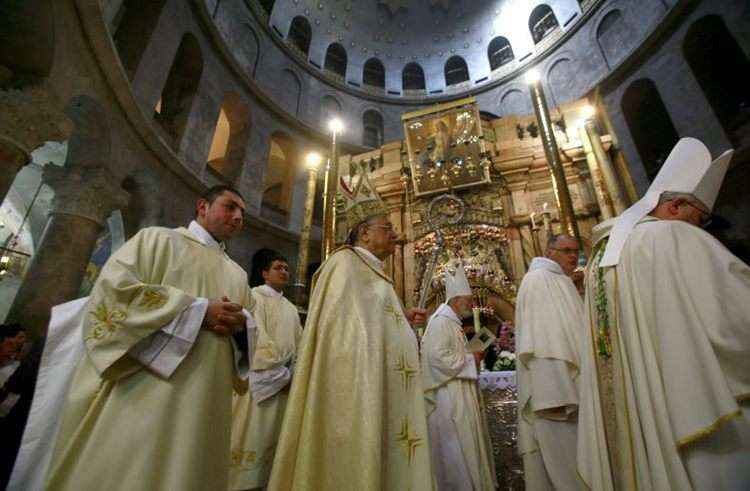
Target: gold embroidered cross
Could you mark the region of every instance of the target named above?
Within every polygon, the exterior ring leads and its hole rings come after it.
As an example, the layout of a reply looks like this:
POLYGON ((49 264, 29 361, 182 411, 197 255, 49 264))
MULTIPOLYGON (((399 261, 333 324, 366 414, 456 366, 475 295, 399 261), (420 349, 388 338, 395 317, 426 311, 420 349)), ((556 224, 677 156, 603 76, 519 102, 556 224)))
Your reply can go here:
POLYGON ((422 444, 423 440, 417 434, 413 433, 409 421, 407 417, 404 417, 401 426, 401 431, 396 436, 396 441, 402 445, 407 455, 408 464, 411 465, 416 452, 416 448, 422 444))
POLYGON ((145 289, 142 295, 142 297, 138 305, 148 310, 152 310, 163 306, 167 302, 167 297, 162 293, 156 290, 152 289, 145 289))
POLYGON ((409 364, 405 354, 402 353, 395 367, 395 371, 398 372, 402 379, 404 386, 404 390, 408 391, 410 384, 411 378, 415 376, 419 372, 409 364))

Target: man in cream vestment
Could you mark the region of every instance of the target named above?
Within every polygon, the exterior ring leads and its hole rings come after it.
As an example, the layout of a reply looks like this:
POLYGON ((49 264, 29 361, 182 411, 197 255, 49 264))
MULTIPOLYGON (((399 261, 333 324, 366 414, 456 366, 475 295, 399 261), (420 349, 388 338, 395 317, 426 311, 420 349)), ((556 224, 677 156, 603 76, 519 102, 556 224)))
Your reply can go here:
POLYGON ((612 222, 596 227, 594 253, 586 275, 586 327, 582 349, 578 455, 579 475, 592 490, 703 490, 750 489, 750 425, 748 406, 750 382, 750 268, 699 227, 708 219, 731 157, 731 150, 713 162, 707 149, 699 140, 684 138, 678 142, 644 197, 612 222))
POLYGON ((577 476, 575 456, 578 408, 579 345, 583 326, 583 302, 570 276, 577 266, 579 247, 576 239, 565 234, 550 237, 545 257, 534 258, 519 288, 516 307, 516 342, 518 389, 519 401, 518 408, 519 448, 523 459, 526 487, 530 490, 572 490, 582 488, 577 476))
POLYGON ((430 319, 422 341, 422 369, 427 406, 429 435, 433 466, 438 491, 491 491, 497 488, 492 450, 485 417, 480 404, 480 395, 477 384, 478 372, 474 355, 466 349, 467 340, 462 328, 461 319, 472 315, 472 292, 462 266, 458 265, 455 275, 445 272, 446 303, 441 304, 430 319))
POLYGON ((103 268, 89 298, 83 320, 84 355, 70 385, 45 490, 191 490, 226 489, 229 463, 232 387, 242 385, 238 377, 240 356, 231 334, 236 333, 239 345, 251 346, 252 338, 246 330, 253 304, 245 272, 225 254, 222 242, 241 230, 244 204, 238 193, 227 187, 211 188, 198 203, 198 215, 188 228, 171 229, 152 227, 139 232, 111 256, 103 268))
POLYGON ((268 488, 272 490, 354 490, 359 491, 394 490, 433 490, 433 483, 417 340, 410 323, 424 318, 424 310, 413 310, 405 314, 390 279, 384 270, 383 261, 393 253, 398 237, 387 217, 387 210, 361 168, 355 187, 342 189, 347 205, 347 221, 350 228, 349 244, 335 251, 314 275, 308 314, 268 488))
POLYGON ((232 461, 230 469, 230 490, 244 490, 260 488, 267 484, 282 422, 292 375, 293 365, 302 332, 298 310, 282 293, 289 280, 288 263, 282 256, 270 251, 265 254, 256 255, 253 260, 254 264, 261 272, 264 284, 251 289, 256 303, 253 317, 257 324, 257 335, 255 352, 250 371, 250 391, 246 394, 235 394, 232 415, 232 461))

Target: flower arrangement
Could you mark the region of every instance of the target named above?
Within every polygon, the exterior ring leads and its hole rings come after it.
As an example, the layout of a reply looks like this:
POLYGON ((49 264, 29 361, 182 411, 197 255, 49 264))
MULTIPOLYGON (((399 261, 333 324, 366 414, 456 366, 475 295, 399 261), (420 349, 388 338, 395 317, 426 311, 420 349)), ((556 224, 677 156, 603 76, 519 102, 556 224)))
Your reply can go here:
POLYGON ((498 356, 492 368, 493 371, 500 371, 515 370, 515 336, 514 327, 512 323, 508 321, 503 321, 498 330, 498 335, 494 344, 494 348, 498 356))

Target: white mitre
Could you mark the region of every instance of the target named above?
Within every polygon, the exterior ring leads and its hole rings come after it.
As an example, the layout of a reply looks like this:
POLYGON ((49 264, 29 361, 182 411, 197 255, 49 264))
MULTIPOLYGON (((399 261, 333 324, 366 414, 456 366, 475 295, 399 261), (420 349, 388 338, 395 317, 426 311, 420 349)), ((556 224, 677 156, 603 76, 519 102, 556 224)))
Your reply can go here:
POLYGON ((464 271, 463 265, 459 263, 456 268, 455 274, 451 274, 446 268, 444 275, 446 290, 446 302, 457 296, 461 296, 472 295, 472 291, 464 271))
POLYGON ((687 137, 679 140, 671 152, 643 198, 634 204, 615 219, 604 254, 599 266, 604 267, 618 264, 622 250, 630 234, 638 222, 656 207, 662 193, 667 192, 686 193, 692 195, 703 203, 708 209, 712 210, 734 150, 728 150, 712 162, 710 152, 702 142, 694 138, 687 137))

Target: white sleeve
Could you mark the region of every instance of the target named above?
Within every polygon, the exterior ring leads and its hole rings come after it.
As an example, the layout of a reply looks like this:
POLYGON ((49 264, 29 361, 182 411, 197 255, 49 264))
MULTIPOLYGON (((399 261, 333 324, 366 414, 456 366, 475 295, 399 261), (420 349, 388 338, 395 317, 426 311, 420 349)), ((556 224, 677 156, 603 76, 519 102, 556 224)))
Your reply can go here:
POLYGON ((250 371, 250 390, 252 395, 252 399, 257 402, 261 402, 275 395, 290 383, 292 374, 291 370, 286 366, 279 366, 271 369, 250 371))
POLYGON ((168 379, 188 354, 200 331, 208 306, 208 298, 198 298, 168 324, 158 331, 143 339, 132 348, 128 354, 152 371, 163 378, 168 379))
POLYGON ((472 353, 467 353, 465 357, 465 362, 462 368, 460 373, 455 378, 463 379, 476 380, 478 379, 478 375, 475 358, 472 353))
POLYGON ((233 337, 230 337, 233 350, 235 371, 240 379, 247 380, 250 374, 250 362, 253 358, 255 349, 255 338, 257 325, 252 316, 246 309, 243 309, 243 313, 246 318, 246 330, 248 351, 247 352, 247 356, 239 349, 233 337))

